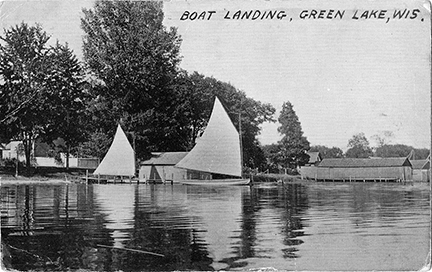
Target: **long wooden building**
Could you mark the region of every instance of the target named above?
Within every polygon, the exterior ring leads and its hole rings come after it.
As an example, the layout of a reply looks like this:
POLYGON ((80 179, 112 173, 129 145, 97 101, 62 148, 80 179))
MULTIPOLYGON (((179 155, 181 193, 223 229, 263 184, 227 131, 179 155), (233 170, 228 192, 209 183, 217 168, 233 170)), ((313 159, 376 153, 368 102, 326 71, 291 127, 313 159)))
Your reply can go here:
POLYGON ((320 163, 314 166, 307 166, 299 168, 302 179, 309 179, 319 181, 408 181, 412 180, 412 166, 408 158, 369 158, 365 159, 357 158, 323 159, 320 163))

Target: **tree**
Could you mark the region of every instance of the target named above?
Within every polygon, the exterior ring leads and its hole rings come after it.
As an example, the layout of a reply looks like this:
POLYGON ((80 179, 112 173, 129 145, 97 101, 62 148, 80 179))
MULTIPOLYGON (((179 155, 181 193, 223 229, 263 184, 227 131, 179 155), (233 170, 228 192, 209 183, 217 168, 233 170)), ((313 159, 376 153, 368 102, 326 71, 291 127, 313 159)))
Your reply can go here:
POLYGON ((46 44, 49 38, 39 25, 34 26, 30 26, 23 22, 21 24, 4 31, 4 35, 0 37, 3 42, 0 46, 0 83, 1 87, 0 92, 1 113, 0 128, 3 132, 2 138, 9 140, 11 139, 22 140, 26 159, 26 168, 30 168, 31 151, 34 139, 44 133, 48 125, 49 115, 48 109, 51 102, 46 97, 47 87, 47 76, 50 68, 49 55, 50 51, 46 44))
POLYGON ((309 157, 306 153, 310 146, 308 140, 304 137, 300 122, 290 102, 286 102, 282 104, 282 109, 278 120, 281 125, 277 131, 283 135, 282 139, 279 141, 280 149, 279 162, 287 168, 293 168, 304 165, 309 161, 309 157))
POLYGON ((407 157, 412 151, 413 153, 413 158, 411 159, 425 159, 429 156, 429 152, 430 153, 428 149, 417 149, 411 146, 409 146, 401 144, 396 144, 392 145, 388 144, 385 144, 385 145, 378 147, 375 152, 375 156, 380 157, 407 157))
MULTIPOLYGON (((273 122, 277 121, 273 117, 276 110, 272 105, 256 101, 250 98, 247 98, 244 92, 240 92, 240 101, 237 101, 238 104, 231 109, 231 112, 235 112, 236 109, 240 109, 239 117, 241 121, 241 132, 243 145, 244 161, 248 167, 255 169, 255 168, 262 169, 266 167, 267 163, 265 156, 260 143, 257 138, 261 130, 260 125, 266 122, 273 122)), ((239 121, 235 122, 238 127, 239 125, 239 121)))
POLYGON ((378 134, 373 135, 372 138, 376 141, 377 145, 377 147, 381 147, 390 143, 392 138, 394 138, 394 135, 392 131, 383 131, 378 134))
POLYGON ((186 120, 182 122, 186 124, 187 136, 185 145, 187 150, 192 149, 198 137, 202 134, 210 116, 214 98, 217 93, 220 93, 221 83, 214 79, 206 77, 196 72, 189 74, 185 71, 180 71, 177 78, 175 87, 179 93, 181 98, 178 102, 179 109, 182 113, 182 115, 186 120))
POLYGON ((52 132, 43 137, 47 142, 51 142, 60 136, 65 142, 65 149, 63 150, 66 154, 66 168, 69 168, 69 158, 70 150, 76 146, 87 138, 86 125, 86 107, 85 103, 88 99, 88 95, 86 91, 86 83, 84 79, 84 72, 80 63, 67 44, 62 46, 58 41, 51 51, 51 66, 49 72, 49 82, 47 83, 48 89, 47 95, 51 105, 50 109, 51 113, 51 121, 50 123, 52 132))
POLYGON ((407 157, 414 148, 410 146, 398 144, 392 145, 385 144, 377 148, 375 152, 375 156, 380 157, 407 157))
POLYGON ((280 157, 279 158, 280 152, 280 145, 278 144, 271 144, 267 145, 264 145, 263 148, 262 147, 266 160, 267 158, 267 163, 266 167, 269 172, 274 173, 278 173, 279 169, 279 165, 280 157))
POLYGON ((414 159, 418 160, 422 159, 426 159, 430 154, 430 150, 426 148, 415 148, 414 151, 414 159))
POLYGON ((309 151, 318 152, 321 154, 322 158, 342 158, 343 156, 343 152, 340 148, 336 147, 334 147, 330 148, 322 145, 315 145, 317 146, 312 146, 309 151))
POLYGON ((76 147, 72 151, 80 157, 96 157, 102 159, 108 151, 110 145, 114 136, 114 131, 112 135, 108 135, 103 132, 95 131, 97 132, 92 133, 87 141, 81 143, 76 147))
POLYGON ((349 149, 346 152, 345 156, 349 158, 368 158, 373 155, 372 149, 370 148, 369 143, 364 133, 360 133, 353 135, 353 137, 349 140, 348 145, 349 149))
POLYGON ((102 113, 93 116, 105 116, 97 121, 99 128, 106 132, 112 130, 116 123, 121 121, 127 131, 135 132, 138 157, 143 157, 149 149, 159 149, 159 151, 168 151, 179 147, 184 136, 179 134, 183 133, 181 126, 177 125, 176 118, 178 114, 176 104, 178 95, 173 87, 173 83, 178 71, 178 66, 180 59, 179 53, 181 40, 174 28, 167 30, 162 23, 163 19, 162 2, 152 1, 96 1, 95 5, 93 10, 83 10, 84 16, 81 21, 81 25, 85 33, 83 44, 84 59, 93 74, 101 83, 95 90, 94 94, 101 105, 94 108, 102 113))

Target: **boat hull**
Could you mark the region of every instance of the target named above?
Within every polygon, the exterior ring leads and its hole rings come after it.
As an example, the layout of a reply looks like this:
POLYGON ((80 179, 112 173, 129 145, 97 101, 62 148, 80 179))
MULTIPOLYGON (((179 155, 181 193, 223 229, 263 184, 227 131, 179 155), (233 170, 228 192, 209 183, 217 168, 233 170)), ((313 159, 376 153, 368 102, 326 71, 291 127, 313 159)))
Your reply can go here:
POLYGON ((182 180, 177 182, 184 185, 190 185, 209 186, 232 186, 249 185, 250 183, 250 179, 216 179, 212 180, 182 180))

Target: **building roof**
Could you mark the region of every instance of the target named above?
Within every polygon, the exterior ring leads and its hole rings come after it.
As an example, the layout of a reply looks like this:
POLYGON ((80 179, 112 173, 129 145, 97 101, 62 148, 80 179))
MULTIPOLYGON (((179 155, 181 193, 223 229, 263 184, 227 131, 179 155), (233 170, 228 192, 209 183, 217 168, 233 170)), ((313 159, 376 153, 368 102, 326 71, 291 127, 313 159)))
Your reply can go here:
POLYGON ((376 158, 372 159, 368 158, 363 159, 363 158, 337 158, 328 159, 326 158, 321 161, 318 167, 327 167, 348 168, 352 168, 356 167, 360 168, 373 167, 394 167, 411 166, 411 164, 406 157, 396 158, 376 158))
POLYGON ((308 163, 314 163, 318 162, 322 160, 321 157, 320 153, 318 152, 312 152, 308 151, 307 153, 310 157, 308 163))
POLYGON ((427 169, 431 166, 429 166, 429 161, 427 160, 410 160, 413 169, 427 169))
POLYGON ((23 142, 21 141, 11 141, 3 147, 5 148, 3 149, 7 150, 11 150, 21 143, 23 142))
POLYGON ((152 153, 152 158, 148 159, 150 160, 143 161, 139 164, 144 165, 174 165, 176 164, 188 154, 188 152, 154 152, 156 153, 152 153))

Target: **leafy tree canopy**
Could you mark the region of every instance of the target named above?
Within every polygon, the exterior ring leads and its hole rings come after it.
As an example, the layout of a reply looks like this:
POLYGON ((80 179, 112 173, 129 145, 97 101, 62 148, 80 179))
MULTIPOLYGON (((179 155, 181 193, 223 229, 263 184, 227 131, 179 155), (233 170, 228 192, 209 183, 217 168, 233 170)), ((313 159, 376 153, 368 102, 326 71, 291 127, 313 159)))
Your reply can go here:
POLYGON ((429 155, 429 150, 427 149, 417 149, 410 146, 405 145, 401 144, 395 144, 393 145, 387 144, 377 148, 375 152, 375 156, 380 157, 407 157, 412 151, 413 153, 413 158, 411 159, 426 159, 429 155))
POLYGON ((360 133, 353 135, 351 139, 349 139, 348 144, 349 149, 346 152, 345 156, 349 158, 368 158, 373 155, 373 153, 368 141, 364 133, 360 133))
POLYGON ((391 131, 386 130, 372 136, 373 140, 375 140, 377 144, 378 147, 381 147, 385 145, 389 144, 394 137, 394 133, 391 131))
POLYGON ((263 148, 264 155, 267 160, 266 169, 267 170, 272 173, 278 173, 279 171, 280 166, 279 162, 281 159, 280 154, 281 156, 280 149, 280 145, 278 144, 271 144, 267 145, 264 145, 263 148))
POLYGON ((415 148, 414 150, 414 154, 413 159, 426 159, 430 154, 430 150, 426 148, 415 148))
POLYGON ((44 92, 46 88, 45 80, 48 68, 49 68, 48 57, 49 50, 46 44, 49 38, 39 25, 31 26, 23 23, 4 31, 4 35, 0 36, 1 43, 0 46, 0 74, 1 78, 0 83, 1 87, 0 96, 0 113, 1 118, 0 123, 4 140, 17 139, 22 139, 25 134, 26 138, 31 138, 41 132, 43 129, 45 119, 40 117, 44 112, 42 106, 45 101, 44 92))
POLYGON ((321 154, 322 158, 342 158, 343 156, 343 152, 340 148, 336 147, 334 147, 330 148, 322 145, 314 145, 316 146, 312 146, 309 151, 318 152, 321 154))
POLYGON ((73 149, 73 153, 80 157, 96 157, 102 159, 107 152, 110 145, 112 141, 112 135, 108 135, 105 133, 96 131, 90 135, 90 139, 88 141, 84 142, 78 146, 73 149))

